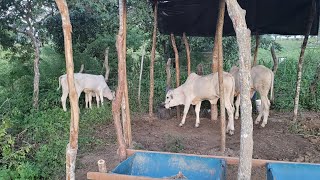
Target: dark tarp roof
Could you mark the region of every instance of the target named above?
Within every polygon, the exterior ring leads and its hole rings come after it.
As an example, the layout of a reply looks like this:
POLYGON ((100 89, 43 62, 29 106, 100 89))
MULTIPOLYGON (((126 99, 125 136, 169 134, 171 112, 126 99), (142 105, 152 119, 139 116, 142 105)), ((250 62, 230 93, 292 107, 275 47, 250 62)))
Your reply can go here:
MULTIPOLYGON (((252 34, 258 33, 261 34, 271 34, 294 35, 304 35, 305 33, 312 2, 312 0, 238 0, 238 2, 242 8, 246 10, 246 20, 248 28, 250 29, 252 34)), ((189 36, 214 36, 216 27, 219 0, 158 0, 158 28, 162 34, 168 34, 173 33, 176 35, 181 35, 184 31, 189 36)), ((232 23, 226 10, 225 12, 224 30, 223 28, 224 36, 233 35, 235 34, 232 23)), ((317 35, 318 31, 319 13, 319 0, 316 0, 316 16, 313 22, 311 33, 311 35, 317 35)), ((155 2, 154 0, 149 1, 155 2)))

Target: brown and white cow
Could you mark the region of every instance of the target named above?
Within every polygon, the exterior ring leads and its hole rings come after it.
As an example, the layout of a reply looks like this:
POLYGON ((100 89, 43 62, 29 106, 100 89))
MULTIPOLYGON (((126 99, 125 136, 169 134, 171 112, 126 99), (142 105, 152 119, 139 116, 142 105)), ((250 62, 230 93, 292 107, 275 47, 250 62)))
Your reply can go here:
MULTIPOLYGON (((177 88, 168 91, 166 95, 165 103, 165 107, 168 108, 180 105, 184 105, 184 111, 182 120, 179 125, 182 126, 184 125, 187 113, 191 104, 196 106, 195 110, 196 114, 196 122, 195 127, 199 127, 200 121, 199 114, 202 100, 209 100, 211 104, 216 104, 219 98, 219 90, 218 73, 211 74, 204 76, 200 76, 192 72, 188 77, 185 83, 177 88)), ((224 83, 224 89, 225 107, 227 111, 228 115, 228 120, 227 131, 231 136, 234 132, 234 125, 233 112, 234 114, 233 100, 235 87, 235 83, 234 79, 232 75, 226 72, 223 73, 224 83)))
MULTIPOLYGON (((79 98, 82 91, 90 91, 95 93, 98 95, 102 105, 103 105, 103 97, 105 97, 109 99, 109 100, 113 100, 115 95, 115 93, 109 89, 109 88, 105 81, 103 76, 101 75, 96 75, 80 73, 76 73, 74 74, 75 86, 78 97, 79 98)), ((62 95, 61 100, 64 111, 66 111, 66 100, 69 93, 68 85, 67 80, 67 76, 66 74, 59 77, 59 90, 61 85, 62 87, 62 95)))
MULTIPOLYGON (((262 65, 258 65, 251 68, 251 98, 255 92, 253 91, 257 91, 260 95, 261 99, 261 107, 259 111, 259 114, 255 121, 255 125, 260 123, 261 119, 263 115, 263 122, 261 123, 261 127, 265 127, 267 123, 268 118, 269 114, 270 102, 268 98, 268 94, 270 89, 270 100, 273 100, 273 93, 274 77, 274 73, 269 69, 262 65)), ((235 115, 235 119, 239 119, 240 94, 240 86, 239 73, 239 69, 237 66, 233 66, 230 71, 230 72, 233 76, 235 80, 235 95, 237 98, 235 104, 236 110, 235 115)))

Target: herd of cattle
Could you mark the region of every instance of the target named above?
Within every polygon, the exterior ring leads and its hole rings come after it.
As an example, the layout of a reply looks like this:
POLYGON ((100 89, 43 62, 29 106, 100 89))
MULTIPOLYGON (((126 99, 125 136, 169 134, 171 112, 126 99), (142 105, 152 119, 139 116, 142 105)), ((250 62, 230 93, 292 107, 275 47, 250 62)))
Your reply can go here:
MULTIPOLYGON (((195 127, 199 127, 200 121, 199 114, 202 101, 209 100, 211 104, 217 104, 219 97, 219 88, 218 73, 215 73, 204 76, 200 76, 192 72, 188 77, 185 83, 178 87, 167 91, 165 102, 165 108, 168 108, 180 105, 184 105, 183 117, 179 125, 183 127, 190 105, 195 105, 196 119, 195 127)), ((273 99, 273 95, 274 73, 269 69, 262 65, 258 65, 251 68, 251 97, 256 92, 260 93, 261 101, 261 106, 259 110, 259 114, 255 121, 255 124, 259 124, 263 116, 263 120, 260 127, 264 127, 266 126, 269 114, 270 103, 273 99), (267 97, 270 90, 270 100, 267 97)), ((111 91, 102 75, 96 75, 81 73, 74 73, 74 81, 77 94, 79 99, 81 93, 85 91, 85 96, 86 108, 91 107, 92 97, 96 97, 97 105, 99 108, 99 101, 103 106, 103 98, 105 97, 111 101, 116 97, 114 91, 111 91)), ((239 119, 240 91, 239 68, 234 65, 229 72, 223 72, 224 86, 224 96, 225 106, 228 116, 227 133, 234 135, 234 119, 239 119), (236 97, 236 103, 235 101, 236 110, 234 107, 234 97, 236 97), (234 115, 234 111, 235 109, 235 117, 234 115)), ((67 80, 67 76, 66 74, 59 77, 59 88, 62 87, 62 95, 61 100, 64 112, 66 109, 66 99, 69 92, 67 80)))

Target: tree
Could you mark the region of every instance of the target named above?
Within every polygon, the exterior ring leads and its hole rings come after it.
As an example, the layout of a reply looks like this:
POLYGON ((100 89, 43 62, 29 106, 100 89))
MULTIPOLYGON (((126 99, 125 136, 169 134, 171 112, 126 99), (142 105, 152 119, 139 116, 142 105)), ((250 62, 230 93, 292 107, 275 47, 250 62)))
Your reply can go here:
MULTIPOLYGON (((53 2, 45 0, 5 0, 0 2, 0 20, 1 24, 25 37, 27 37, 28 41, 32 46, 34 50, 34 61, 33 66, 34 72, 33 95, 33 107, 38 109, 39 91, 40 74, 39 67, 40 56, 41 36, 42 32, 41 31, 43 24, 43 20, 47 18, 51 13, 54 8, 53 2)), ((17 41, 21 40, 21 36, 16 36, 17 41)))

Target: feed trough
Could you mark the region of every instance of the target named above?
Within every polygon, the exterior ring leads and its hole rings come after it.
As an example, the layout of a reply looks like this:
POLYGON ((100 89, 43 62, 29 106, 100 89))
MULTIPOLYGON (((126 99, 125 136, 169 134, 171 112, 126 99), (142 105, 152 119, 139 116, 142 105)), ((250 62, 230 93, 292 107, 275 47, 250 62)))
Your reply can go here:
POLYGON ((319 180, 320 178, 320 164, 313 164, 293 163, 268 163, 267 166, 267 180, 319 180))
POLYGON ((126 175, 133 176, 155 178, 170 179, 179 179, 200 180, 198 179, 207 180, 224 180, 226 172, 226 165, 225 160, 221 159, 204 157, 183 155, 179 154, 163 153, 137 152, 131 156, 127 159, 118 165, 112 172, 114 174, 126 175))

